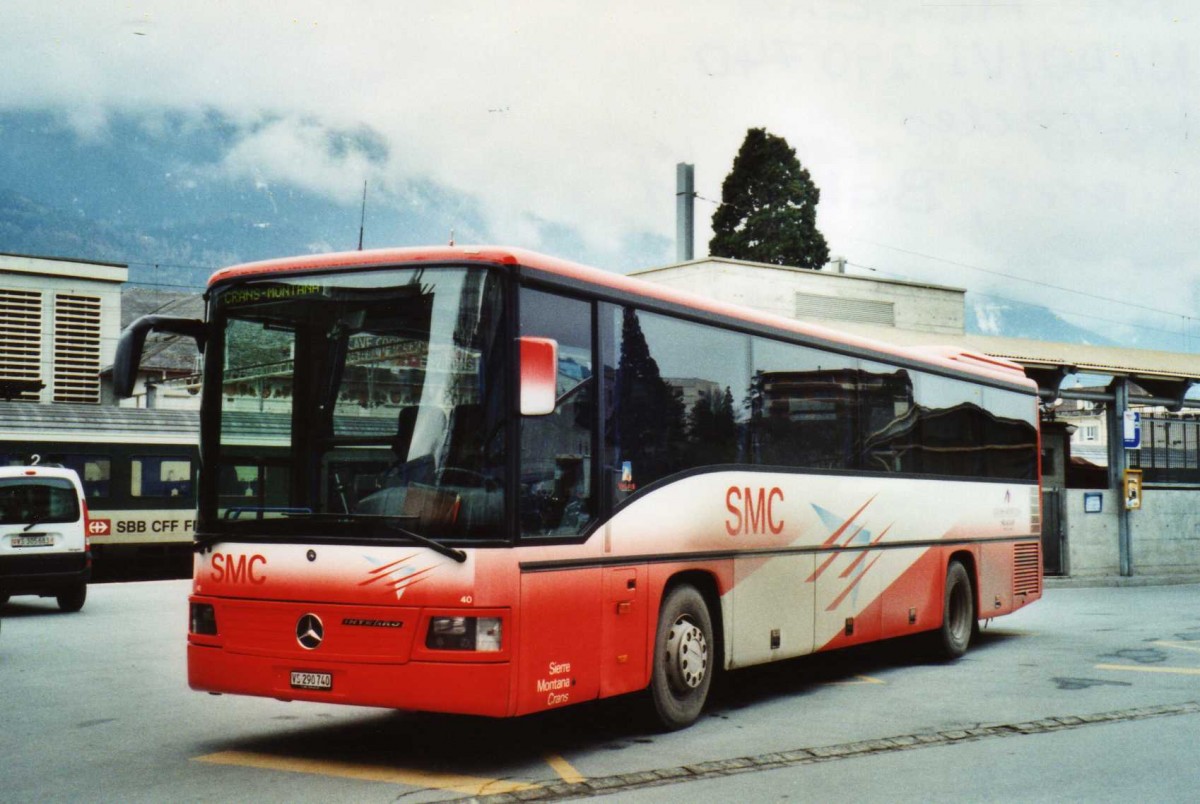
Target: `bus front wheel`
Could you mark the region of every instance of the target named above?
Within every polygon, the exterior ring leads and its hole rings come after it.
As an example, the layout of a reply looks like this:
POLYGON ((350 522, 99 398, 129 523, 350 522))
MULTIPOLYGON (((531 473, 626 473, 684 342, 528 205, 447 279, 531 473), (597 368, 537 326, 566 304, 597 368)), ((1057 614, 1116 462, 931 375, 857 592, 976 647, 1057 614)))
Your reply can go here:
POLYGON ((944 591, 943 623, 937 634, 936 648, 939 655, 944 659, 951 660, 959 658, 967 651, 976 623, 976 611, 973 587, 969 572, 960 561, 952 561, 948 568, 944 591))
POLYGON ((714 670, 714 642, 711 618, 706 602, 698 590, 689 585, 680 585, 670 590, 664 598, 659 614, 650 691, 658 721, 665 729, 674 730, 688 726, 698 718, 706 701, 714 670))

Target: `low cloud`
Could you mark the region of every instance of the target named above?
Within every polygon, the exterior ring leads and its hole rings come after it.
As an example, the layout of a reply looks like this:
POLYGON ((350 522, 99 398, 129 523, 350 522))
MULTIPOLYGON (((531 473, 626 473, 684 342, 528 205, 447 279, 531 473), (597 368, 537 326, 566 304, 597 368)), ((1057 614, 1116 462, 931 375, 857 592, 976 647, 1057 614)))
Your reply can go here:
MULTIPOLYGON (((715 200, 747 128, 763 126, 788 139, 822 191, 818 221, 834 252, 926 282, 995 289, 994 278, 894 250, 903 249, 1012 275, 1002 293, 1048 303, 1044 290, 1021 280, 1044 278, 1175 309, 1178 285, 1200 277, 1192 230, 1200 193, 1191 88, 1200 84, 1193 23, 1162 3, 1139 8, 1113 2, 1080 6, 893 6, 873 3, 743 4, 646 3, 297 3, 181 4, 161 0, 128 6, 50 6, 30 0, 9 0, 1 13, 0 46, 9 55, 0 108, 56 109, 87 137, 103 137, 111 114, 179 114, 203 123, 211 114, 236 130, 228 150, 208 165, 223 175, 261 183, 264 192, 284 184, 353 204, 365 180, 398 203, 422 203, 430 191, 462 201, 442 211, 450 227, 531 248, 575 243, 573 256, 616 268, 668 262, 673 256, 675 162, 695 162, 699 195, 715 200)), ((697 206, 696 251, 707 248, 712 203, 697 206)))

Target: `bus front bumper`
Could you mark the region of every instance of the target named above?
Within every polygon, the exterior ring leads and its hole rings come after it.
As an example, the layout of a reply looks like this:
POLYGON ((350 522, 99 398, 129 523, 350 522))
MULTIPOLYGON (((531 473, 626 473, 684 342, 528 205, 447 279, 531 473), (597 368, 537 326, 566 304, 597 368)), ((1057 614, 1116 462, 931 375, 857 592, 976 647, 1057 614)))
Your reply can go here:
POLYGON ((323 661, 306 657, 282 658, 231 652, 223 648, 188 643, 188 682, 192 689, 214 693, 238 694, 291 700, 497 717, 511 715, 511 662, 486 663, 409 661, 401 663, 323 661))

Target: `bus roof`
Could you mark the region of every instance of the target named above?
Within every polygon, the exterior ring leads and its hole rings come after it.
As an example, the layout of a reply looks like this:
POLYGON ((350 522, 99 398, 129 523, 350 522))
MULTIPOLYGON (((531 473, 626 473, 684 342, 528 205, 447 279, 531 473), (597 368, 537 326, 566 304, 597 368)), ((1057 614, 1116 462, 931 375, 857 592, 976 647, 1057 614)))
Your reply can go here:
POLYGON ((231 280, 297 271, 353 269, 376 266, 409 265, 416 263, 473 263, 515 266, 614 291, 718 316, 786 331, 853 350, 865 350, 959 373, 964 373, 1027 388, 1036 393, 1037 386, 1016 363, 952 346, 910 348, 845 332, 817 324, 785 317, 683 291, 523 249, 498 246, 434 246, 381 249, 308 255, 235 265, 218 271, 210 278, 209 287, 231 280))

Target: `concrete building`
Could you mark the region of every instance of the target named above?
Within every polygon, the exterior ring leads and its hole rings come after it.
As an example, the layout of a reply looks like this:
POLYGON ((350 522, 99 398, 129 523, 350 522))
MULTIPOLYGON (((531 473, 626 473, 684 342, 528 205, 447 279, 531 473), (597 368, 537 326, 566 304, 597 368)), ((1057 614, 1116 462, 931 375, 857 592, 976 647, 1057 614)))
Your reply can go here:
POLYGON ((100 367, 111 364, 121 326, 121 289, 128 277, 127 265, 60 258, 0 254, 0 398, 40 402, 101 403, 101 396, 100 367))
POLYGON ((699 292, 730 302, 796 319, 848 322, 960 336, 964 331, 964 290, 936 285, 849 276, 837 270, 815 271, 790 267, 710 257, 669 266, 632 272, 631 276, 681 290, 699 292))
MULTIPOLYGON (((123 264, 41 256, 0 254, 0 399, 33 402, 114 405, 108 373, 122 328, 141 315, 153 313, 202 318, 204 313, 201 294, 127 287, 128 267, 123 264)), ((133 399, 120 403, 127 406, 197 409, 199 357, 191 340, 153 334, 148 342, 133 399)))

